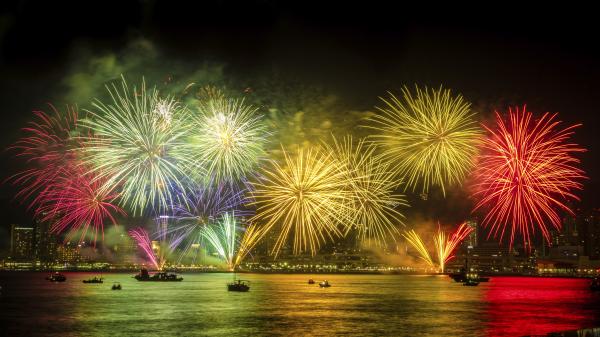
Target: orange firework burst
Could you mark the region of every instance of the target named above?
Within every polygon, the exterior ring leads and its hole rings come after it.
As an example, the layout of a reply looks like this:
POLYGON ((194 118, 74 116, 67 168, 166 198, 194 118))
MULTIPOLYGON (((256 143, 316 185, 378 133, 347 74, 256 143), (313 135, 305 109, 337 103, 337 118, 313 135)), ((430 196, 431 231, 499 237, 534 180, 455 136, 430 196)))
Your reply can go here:
POLYGON ((512 246, 516 234, 521 234, 525 243, 529 243, 532 235, 537 228, 541 231, 546 240, 550 242, 549 225, 560 230, 561 222, 558 209, 573 213, 563 202, 568 199, 579 200, 573 191, 583 188, 579 180, 585 178, 583 171, 577 167, 580 161, 572 155, 586 150, 568 141, 577 125, 559 129, 560 122, 555 120, 556 114, 545 113, 540 119, 534 120, 524 105, 522 111, 518 108, 509 109, 508 120, 504 121, 497 112, 495 128, 487 128, 488 136, 484 144, 484 152, 476 169, 476 190, 473 195, 479 200, 474 210, 485 208, 487 212, 482 223, 491 227, 490 235, 504 237, 506 230, 510 230, 510 245, 512 246))

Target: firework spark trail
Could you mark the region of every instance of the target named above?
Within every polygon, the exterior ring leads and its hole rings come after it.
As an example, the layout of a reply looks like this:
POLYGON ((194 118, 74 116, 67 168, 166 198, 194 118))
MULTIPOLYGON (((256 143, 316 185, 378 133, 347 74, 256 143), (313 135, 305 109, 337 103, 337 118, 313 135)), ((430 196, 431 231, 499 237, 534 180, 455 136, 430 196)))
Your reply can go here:
POLYGON ((352 197, 346 188, 348 181, 343 167, 339 167, 330 155, 320 150, 299 148, 296 156, 291 156, 284 150, 285 165, 281 166, 276 162, 272 162, 271 169, 266 170, 264 178, 257 182, 252 183, 254 189, 251 193, 254 200, 249 203, 256 206, 256 215, 251 218, 250 223, 259 223, 265 232, 270 231, 277 226, 280 233, 271 252, 276 256, 287 240, 288 236, 293 235, 293 249, 294 253, 310 252, 314 255, 321 244, 327 238, 332 239, 336 236, 343 235, 337 225, 347 225, 348 204, 352 197))
POLYGON ((222 98, 220 99, 208 99, 199 106, 200 113, 193 118, 193 132, 190 138, 190 157, 195 159, 196 165, 205 168, 208 177, 213 177, 217 183, 226 180, 232 182, 236 182, 244 178, 254 171, 259 162, 266 154, 264 148, 266 141, 267 131, 261 116, 256 113, 257 109, 246 105, 241 101, 222 98))
POLYGON ((140 227, 128 231, 129 235, 135 240, 138 246, 142 251, 147 259, 155 266, 156 270, 162 270, 164 265, 165 261, 155 254, 148 232, 144 229, 140 227))
POLYGON ((217 184, 211 181, 206 185, 199 185, 192 191, 188 195, 188 199, 187 203, 182 203, 175 207, 174 213, 177 220, 177 224, 174 230, 178 231, 181 240, 185 242, 182 252, 179 258, 180 261, 189 254, 193 247, 199 247, 203 244, 201 232, 204 228, 215 223, 227 212, 235 212, 236 217, 243 217, 251 215, 251 212, 242 209, 245 199, 246 188, 239 188, 228 183, 221 183, 217 184))
POLYGON ((561 220, 557 208, 573 214, 571 210, 562 201, 566 199, 579 199, 572 191, 581 189, 583 185, 578 181, 585 178, 584 172, 578 168, 579 160, 572 156, 585 150, 574 144, 567 142, 577 125, 559 130, 559 121, 555 120, 556 114, 545 114, 535 121, 524 105, 523 109, 509 109, 507 122, 496 112, 496 125, 492 128, 485 127, 489 134, 484 143, 484 151, 475 172, 476 180, 476 190, 473 195, 478 201, 474 210, 487 209, 482 224, 492 227, 489 235, 497 236, 499 232, 501 241, 508 229, 510 233, 510 246, 512 247, 516 234, 522 235, 525 244, 529 243, 535 230, 539 229, 546 240, 550 242, 549 224, 559 230, 561 226, 561 220))
POLYGON ((413 229, 409 231, 405 231, 402 235, 415 249, 419 255, 419 258, 426 262, 430 268, 435 268, 435 265, 422 239, 413 229))
POLYGON ((186 191, 181 179, 192 170, 198 170, 187 157, 185 139, 189 126, 184 123, 186 111, 170 99, 160 99, 155 88, 147 90, 143 82, 139 90, 134 87, 131 91, 123 78, 120 89, 115 84, 107 89, 113 101, 108 105, 98 100, 92 104, 98 112, 89 111, 92 118, 80 122, 93 133, 94 137, 83 139, 83 161, 100 178, 107 179, 103 189, 110 191, 120 189, 120 202, 130 207, 133 215, 139 215, 149 206, 157 207, 159 213, 177 202, 177 197, 171 194, 169 190, 186 191), (166 112, 166 108, 175 110, 166 112))
POLYGON ((39 198, 42 202, 35 212, 36 216, 42 221, 52 222, 51 230, 57 234, 67 230, 71 231, 69 237, 81 231, 80 242, 85 238, 89 228, 93 230, 93 240, 95 244, 99 231, 104 240, 104 224, 107 219, 116 224, 114 216, 118 214, 126 215, 125 211, 114 204, 117 194, 101 190, 103 179, 98 179, 91 173, 87 173, 87 169, 81 166, 71 166, 70 174, 57 177, 40 193, 39 198))
POLYGON ((73 150, 73 133, 77 130, 78 120, 78 110, 68 106, 65 112, 58 111, 54 106, 49 105, 54 114, 48 114, 42 111, 33 112, 38 120, 31 123, 23 130, 27 135, 19 140, 11 148, 17 151, 17 157, 26 158, 27 163, 35 166, 19 173, 7 179, 21 188, 16 197, 24 200, 34 197, 29 205, 30 209, 38 207, 43 201, 42 196, 49 191, 52 182, 63 176, 66 170, 70 168, 75 158, 73 150))
POLYGON ((445 233, 442 231, 440 226, 438 224, 438 233, 434 237, 434 243, 436 248, 440 270, 442 273, 445 271, 445 267, 446 263, 450 261, 454 257, 453 253, 458 246, 474 229, 466 224, 467 223, 463 223, 448 238, 445 233))
POLYGON ((240 239, 239 246, 233 265, 233 269, 242 263, 244 259, 250 252, 260 241, 266 233, 258 226, 254 224, 252 224, 246 228, 241 240, 240 239))
POLYGON ((382 99, 386 106, 378 109, 383 115, 375 115, 370 119, 374 124, 367 127, 380 131, 381 134, 371 135, 372 140, 383 149, 382 155, 397 171, 405 179, 406 188, 411 187, 413 191, 421 184, 423 193, 427 193, 431 185, 438 185, 444 194, 447 186, 460 183, 471 170, 478 149, 480 133, 470 109, 470 103, 464 101, 462 95, 452 96, 450 90, 422 90, 415 86, 415 97, 405 86, 402 90, 403 100, 391 94, 389 99, 382 99))
MULTIPOLYGON (((389 166, 374 157, 374 146, 366 144, 363 140, 359 140, 355 145, 351 137, 345 137, 342 141, 338 141, 334 138, 333 146, 327 146, 331 156, 341 168, 346 168, 345 173, 347 181, 347 188, 351 196, 348 207, 348 221, 358 229, 357 235, 360 241, 364 243, 375 242, 377 246, 384 247, 389 238, 395 238, 398 233, 397 225, 403 225, 401 218, 405 217, 395 209, 399 206, 408 206, 403 195, 395 194, 395 189, 400 183, 389 170, 389 166)), ((347 226, 348 230, 353 226, 347 226)))
POLYGON ((200 233, 208 242, 217 253, 226 263, 228 267, 228 270, 233 271, 235 266, 235 262, 236 242, 237 222, 234 213, 225 213, 217 224, 216 226, 208 226, 203 228, 200 233))

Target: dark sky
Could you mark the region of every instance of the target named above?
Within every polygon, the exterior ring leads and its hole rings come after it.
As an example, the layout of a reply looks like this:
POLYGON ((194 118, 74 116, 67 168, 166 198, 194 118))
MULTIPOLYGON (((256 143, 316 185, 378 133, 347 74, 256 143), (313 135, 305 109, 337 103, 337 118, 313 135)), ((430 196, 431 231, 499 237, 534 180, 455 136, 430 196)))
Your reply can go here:
MULTIPOLYGON (((276 1, 199 1, 195 2, 159 1, 15 1, 0 3, 0 113, 3 118, 0 124, 0 147, 5 148, 17 139, 20 129, 31 117, 31 110, 42 108, 56 94, 70 61, 69 56, 75 45, 85 42, 99 52, 120 50, 132 39, 143 37, 153 42, 168 56, 187 60, 211 58, 227 63, 232 71, 246 72, 255 69, 276 67, 289 77, 327 86, 362 108, 371 108, 377 101, 377 97, 404 84, 415 83, 453 88, 474 102, 489 102, 490 106, 526 103, 533 112, 560 112, 560 119, 570 124, 583 122, 574 139, 589 150, 582 158, 584 169, 590 177, 582 194, 585 207, 598 207, 593 197, 598 191, 598 111, 599 79, 598 25, 593 8, 550 5, 525 7, 507 4, 503 7, 480 8, 450 3, 441 7, 430 2, 406 7, 393 4, 397 2, 359 1, 356 5, 349 2, 290 2, 284 5, 276 1)), ((9 223, 30 221, 23 208, 11 200, 15 191, 5 184, 0 189, 0 237, 9 223)), ((14 161, 6 151, 0 155, 0 175, 7 177, 16 171, 14 161)))

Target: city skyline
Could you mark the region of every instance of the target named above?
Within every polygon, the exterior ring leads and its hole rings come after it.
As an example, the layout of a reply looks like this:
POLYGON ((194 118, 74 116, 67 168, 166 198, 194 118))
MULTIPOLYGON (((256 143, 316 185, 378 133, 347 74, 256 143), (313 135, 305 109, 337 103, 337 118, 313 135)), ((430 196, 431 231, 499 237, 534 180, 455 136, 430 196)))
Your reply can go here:
POLYGON ((600 138, 597 134, 600 75, 597 14, 593 4, 549 3, 493 3, 353 1, 214 1, 150 0, 58 1, 19 0, 0 2, 0 293, 0 336, 495 336, 595 336, 600 334, 600 138))

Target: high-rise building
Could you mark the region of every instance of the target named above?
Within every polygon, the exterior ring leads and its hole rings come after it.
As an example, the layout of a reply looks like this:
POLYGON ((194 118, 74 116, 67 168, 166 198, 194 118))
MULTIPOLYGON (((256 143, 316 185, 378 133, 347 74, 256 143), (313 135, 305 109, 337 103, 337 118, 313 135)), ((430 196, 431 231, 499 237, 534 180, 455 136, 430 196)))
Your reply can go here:
POLYGON ((34 228, 34 248, 35 256, 39 261, 44 262, 52 262, 56 260, 57 256, 57 237, 50 231, 50 227, 49 222, 46 221, 42 222, 36 222, 34 228))
POLYGON ((585 251, 589 258, 595 260, 600 258, 600 209, 594 209, 582 218, 583 223, 583 227, 585 227, 585 231, 583 231, 585 236, 585 251))
POLYGON ((21 227, 15 224, 11 224, 11 258, 14 260, 30 260, 33 256, 33 239, 34 237, 33 228, 29 227, 21 227))
POLYGON ((471 219, 473 220, 470 220, 466 221, 466 225, 473 229, 473 230, 469 235, 464 241, 464 244, 466 244, 468 248, 474 248, 478 246, 478 225, 477 220, 471 219))

